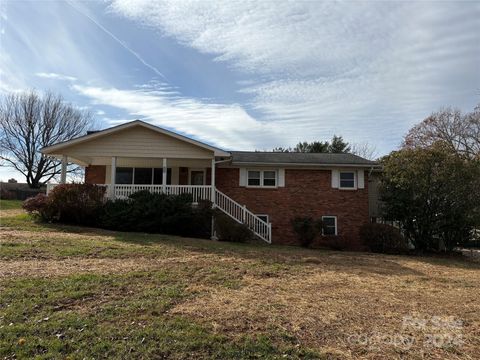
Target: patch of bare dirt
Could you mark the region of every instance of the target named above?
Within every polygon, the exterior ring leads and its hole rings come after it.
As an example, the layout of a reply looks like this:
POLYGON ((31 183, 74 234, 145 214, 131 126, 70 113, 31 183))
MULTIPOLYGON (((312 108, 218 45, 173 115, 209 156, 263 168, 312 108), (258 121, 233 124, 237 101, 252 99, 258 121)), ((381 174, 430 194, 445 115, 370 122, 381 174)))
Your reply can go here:
POLYGON ((0 209, 0 221, 1 223, 1 218, 6 217, 12 217, 20 215, 25 214, 25 211, 22 209, 10 209, 6 210, 4 209, 0 209))
MULTIPOLYGON (((86 232, 81 234, 77 233, 56 231, 30 231, 18 230, 11 228, 0 228, 0 244, 3 243, 13 242, 18 243, 30 243, 47 239, 52 239, 59 238, 67 240, 88 240, 92 238, 92 236, 98 237, 99 235, 95 233, 90 233, 86 232)), ((103 235, 101 237, 102 240, 114 240, 115 238, 113 236, 103 235)))
POLYGON ((164 259, 146 258, 123 259, 101 258, 73 258, 58 260, 10 260, 4 261, 0 260, 0 278, 37 277, 42 277, 46 278, 53 277, 66 276, 74 274, 91 273, 99 274, 122 273, 126 273, 134 271, 140 271, 161 268, 164 264, 186 263, 208 257, 203 255, 188 255, 188 256, 165 258, 164 259))

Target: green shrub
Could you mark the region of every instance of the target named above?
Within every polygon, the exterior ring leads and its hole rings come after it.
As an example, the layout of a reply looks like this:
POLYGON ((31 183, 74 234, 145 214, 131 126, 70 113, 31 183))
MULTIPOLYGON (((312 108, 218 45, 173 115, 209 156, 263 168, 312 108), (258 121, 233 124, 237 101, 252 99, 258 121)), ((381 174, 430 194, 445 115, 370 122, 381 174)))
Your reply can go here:
POLYGON ((82 225, 97 225, 99 217, 102 211, 104 199, 105 188, 90 184, 63 184, 55 187, 47 196, 40 194, 25 201, 23 207, 28 212, 37 215, 44 221, 52 222, 53 221, 82 225))
POLYGON ((246 242, 253 239, 254 235, 250 229, 245 225, 239 223, 231 218, 225 214, 217 210, 215 214, 215 228, 217 237, 220 241, 239 242, 246 242))
POLYGON ((101 226, 109 229, 125 231, 138 231, 152 233, 160 233, 184 236, 207 238, 210 236, 212 211, 210 202, 201 202, 198 206, 194 207, 192 203, 192 198, 190 194, 173 195, 169 195, 158 193, 151 193, 147 191, 141 191, 131 195, 128 199, 120 199, 109 201, 105 204, 103 213, 100 222, 101 226))
POLYGON ((47 196, 43 193, 39 193, 34 197, 29 198, 24 201, 22 205, 23 209, 32 215, 38 218, 43 221, 52 221, 55 215, 55 211, 52 207, 47 196))
POLYGON ((192 237, 209 238, 211 233, 211 221, 213 214, 210 201, 203 201, 193 207, 191 194, 171 195, 159 194, 142 191, 133 194, 127 199, 121 199, 104 201, 105 188, 87 184, 58 185, 49 193, 48 197, 42 194, 27 200, 23 206, 25 210, 37 216, 42 220, 50 222, 55 221, 72 224, 96 226, 119 231, 137 231, 151 233, 159 233, 192 237))
POLYGON ((362 226, 360 230, 360 237, 363 243, 368 247, 370 251, 378 253, 395 254, 402 254, 408 252, 408 246, 407 242, 398 229, 390 225, 375 223, 367 223, 362 226))
POLYGON ((319 233, 321 233, 322 225, 321 219, 316 221, 310 217, 295 217, 292 221, 292 225, 295 233, 296 233, 300 243, 304 247, 309 247, 313 242, 319 233))
POLYGON ((119 199, 114 201, 108 200, 105 204, 103 210, 102 216, 99 220, 99 226, 109 229, 121 231, 126 231, 130 230, 132 226, 131 221, 131 199, 119 199))
POLYGON ((64 223, 68 223, 82 225, 98 225, 98 218, 102 213, 104 201, 105 187, 91 184, 62 184, 55 187, 48 195, 48 202, 53 214, 55 214, 55 220, 64 223))

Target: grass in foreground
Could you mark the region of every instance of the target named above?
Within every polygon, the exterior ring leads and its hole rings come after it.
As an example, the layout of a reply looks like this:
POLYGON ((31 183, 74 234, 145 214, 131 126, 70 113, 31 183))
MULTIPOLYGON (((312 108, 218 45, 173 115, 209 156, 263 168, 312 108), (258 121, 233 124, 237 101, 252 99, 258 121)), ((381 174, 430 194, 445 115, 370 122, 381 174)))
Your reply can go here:
POLYGON ((21 209, 22 205, 23 202, 20 200, 0 200, 0 210, 6 210, 17 209, 21 209))
POLYGON ((0 234, 0 358, 180 358, 272 358, 377 358, 381 357, 446 358, 474 358, 480 349, 480 331, 478 294, 480 289, 479 265, 457 259, 414 258, 353 253, 320 251, 286 247, 220 243, 204 240, 38 224, 25 215, 12 211, 10 216, 2 216, 0 234), (449 315, 463 324, 457 329, 404 327, 404 316, 428 319, 437 316, 447 320, 449 315), (374 342, 377 334, 412 336, 416 342, 409 347, 374 342), (431 333, 445 340, 447 335, 462 335, 463 345, 445 341, 439 346, 428 345, 431 333))

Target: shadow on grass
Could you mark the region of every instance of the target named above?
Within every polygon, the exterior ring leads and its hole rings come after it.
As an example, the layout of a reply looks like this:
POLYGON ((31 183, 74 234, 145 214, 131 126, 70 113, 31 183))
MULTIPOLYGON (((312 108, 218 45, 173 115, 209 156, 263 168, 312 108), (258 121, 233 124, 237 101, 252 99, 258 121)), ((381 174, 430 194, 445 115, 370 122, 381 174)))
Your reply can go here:
POLYGON ((397 276, 412 275, 424 276, 422 272, 401 264, 401 262, 411 260, 437 266, 465 269, 480 269, 480 264, 463 257, 441 256, 437 255, 409 256, 376 254, 361 252, 336 251, 324 249, 307 249, 293 246, 279 245, 269 245, 261 241, 245 243, 233 243, 213 241, 208 239, 189 238, 163 234, 156 234, 132 232, 121 232, 97 228, 53 223, 41 223, 26 215, 17 215, 17 220, 9 222, 7 217, 4 226, 17 228, 19 224, 21 229, 36 231, 51 231, 87 235, 93 237, 109 237, 116 241, 142 246, 154 246, 160 244, 174 249, 206 254, 212 254, 253 261, 265 264, 272 264, 290 266, 317 267, 350 273, 368 272, 383 275, 393 275, 397 276))
POLYGON ((480 270, 480 263, 477 261, 461 254, 453 253, 431 253, 433 254, 413 255, 408 257, 424 263, 431 265, 438 266, 442 266, 451 268, 455 268, 476 270, 480 270))

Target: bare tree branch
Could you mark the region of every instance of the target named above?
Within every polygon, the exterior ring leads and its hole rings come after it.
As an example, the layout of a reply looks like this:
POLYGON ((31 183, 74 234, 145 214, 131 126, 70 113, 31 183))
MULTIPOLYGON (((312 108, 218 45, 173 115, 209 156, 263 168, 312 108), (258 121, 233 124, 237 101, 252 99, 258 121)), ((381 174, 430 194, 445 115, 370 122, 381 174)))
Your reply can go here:
POLYGON ((433 113, 419 124, 413 127, 407 134, 404 139, 403 146, 407 148, 421 147, 426 148, 437 142, 443 142, 452 150, 466 158, 478 158, 480 155, 480 103, 472 113, 463 114, 459 109, 445 108, 437 112, 433 113))
POLYGON ((378 152, 376 147, 367 142, 363 143, 355 143, 351 144, 351 148, 350 152, 356 155, 369 160, 374 160, 378 158, 378 152))
POLYGON ((79 110, 67 102, 59 95, 48 92, 42 96, 33 90, 28 92, 5 95, 0 104, 0 158, 5 166, 9 166, 14 168, 25 176, 28 184, 35 189, 60 173, 61 169, 58 160, 40 154, 40 149, 62 141, 66 141, 84 134, 93 122, 91 113, 79 110))

